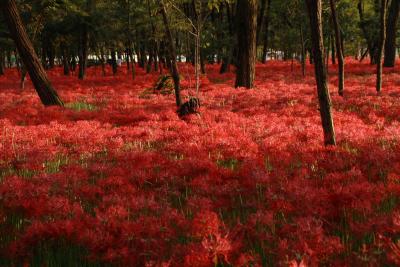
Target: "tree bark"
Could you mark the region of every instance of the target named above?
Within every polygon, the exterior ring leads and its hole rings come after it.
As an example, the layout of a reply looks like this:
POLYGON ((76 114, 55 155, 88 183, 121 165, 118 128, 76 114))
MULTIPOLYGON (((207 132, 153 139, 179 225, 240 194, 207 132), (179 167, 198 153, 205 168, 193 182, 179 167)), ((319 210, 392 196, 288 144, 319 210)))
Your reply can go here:
POLYGON ((386 36, 387 11, 388 0, 381 0, 380 13, 380 37, 378 50, 377 67, 376 89, 378 93, 380 93, 382 86, 382 73, 383 65, 382 58, 383 60, 384 51, 386 36))
POLYGON ((253 88, 253 86, 255 75, 256 51, 256 42, 257 20, 257 0, 238 0, 237 5, 237 22, 238 50, 238 54, 237 69, 235 87, 240 87, 253 88))
POLYGON ((392 0, 390 7, 387 24, 386 38, 385 47, 384 66, 387 67, 394 67, 395 65, 396 51, 396 35, 397 27, 400 11, 400 0, 392 0))
POLYGON ((180 91, 180 79, 179 72, 176 59, 177 58, 175 45, 171 30, 169 24, 166 8, 164 4, 163 0, 161 0, 160 3, 161 7, 161 11, 168 41, 168 45, 170 57, 171 69, 171 73, 174 83, 175 91, 176 103, 177 107, 180 107, 182 103, 180 91))
POLYGON ((338 62, 338 75, 339 77, 338 92, 340 96, 343 96, 344 90, 344 59, 342 43, 341 39, 342 39, 339 22, 338 19, 336 9, 336 5, 335 0, 330 0, 331 14, 334 28, 335 36, 335 41, 336 51, 338 62))
POLYGON ((20 55, 30 75, 33 84, 42 102, 45 106, 56 105, 63 106, 63 103, 53 88, 41 63, 29 39, 22 22, 15 0, 2 0, 0 3, 0 7, 3 11, 4 17, 12 37, 16 45, 20 55))
POLYGON ((307 7, 309 15, 312 45, 313 49, 315 72, 320 110, 320 113, 324 135, 324 141, 325 145, 336 145, 335 133, 331 108, 331 101, 327 83, 327 76, 324 61, 324 46, 323 42, 322 19, 322 4, 321 0, 306 0, 307 7))

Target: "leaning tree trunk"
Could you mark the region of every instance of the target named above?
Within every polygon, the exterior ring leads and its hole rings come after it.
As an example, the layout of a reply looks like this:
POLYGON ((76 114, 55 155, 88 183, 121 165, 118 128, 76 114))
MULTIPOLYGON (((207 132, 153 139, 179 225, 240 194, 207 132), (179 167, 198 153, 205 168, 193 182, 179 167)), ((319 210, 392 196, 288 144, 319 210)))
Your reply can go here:
POLYGON ((343 96, 344 88, 344 57, 343 52, 344 48, 342 46, 342 40, 341 42, 342 37, 341 35, 339 23, 336 11, 336 5, 335 0, 330 0, 330 3, 332 18, 335 34, 335 41, 336 51, 338 62, 338 75, 339 77, 338 92, 340 96, 343 96))
POLYGON ((384 66, 387 67, 394 67, 395 65, 396 51, 396 37, 397 25, 399 17, 400 11, 400 0, 392 0, 392 1, 389 12, 387 24, 386 38, 385 47, 384 66))
POLYGON ((382 73, 383 65, 382 60, 384 53, 386 34, 387 10, 388 0, 381 0, 380 15, 380 37, 378 50, 377 67, 377 68, 376 89, 378 93, 381 91, 382 85, 382 73))
POLYGON ((53 88, 41 63, 29 39, 22 22, 15 0, 2 0, 0 3, 0 7, 3 11, 4 17, 12 37, 16 45, 24 64, 28 71, 33 84, 44 106, 55 105, 63 106, 63 103, 53 88))
POLYGON ((324 61, 324 46, 323 42, 322 19, 322 4, 321 0, 306 0, 307 7, 309 15, 310 23, 311 35, 314 59, 315 73, 316 78, 320 112, 324 134, 324 141, 325 145, 336 145, 335 134, 332 114, 331 109, 331 101, 327 81, 327 76, 324 61))
POLYGON ((160 1, 161 7, 161 11, 168 41, 168 44, 169 52, 171 60, 170 59, 171 65, 171 73, 174 83, 175 90, 176 102, 177 107, 180 107, 182 103, 180 91, 180 81, 179 72, 176 59, 176 52, 175 43, 171 32, 167 15, 167 12, 163 1, 162 0, 160 1))
POLYGON ((237 5, 237 25, 238 47, 238 57, 236 78, 235 87, 241 87, 252 88, 253 86, 255 75, 256 51, 256 42, 257 20, 257 0, 238 0, 237 5))

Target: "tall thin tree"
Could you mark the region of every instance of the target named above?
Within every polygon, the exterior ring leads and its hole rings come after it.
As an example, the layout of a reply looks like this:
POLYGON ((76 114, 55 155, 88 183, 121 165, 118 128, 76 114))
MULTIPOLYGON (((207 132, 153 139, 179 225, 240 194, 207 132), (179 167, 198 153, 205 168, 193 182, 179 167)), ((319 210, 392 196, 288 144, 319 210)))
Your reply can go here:
POLYGON ((335 41, 336 53, 338 61, 338 74, 339 78, 338 91, 339 95, 343 96, 344 90, 344 49, 342 46, 342 36, 340 31, 340 27, 336 10, 336 0, 330 0, 330 3, 332 19, 335 33, 335 41))
POLYGON ((182 103, 180 91, 180 79, 178 67, 176 58, 177 58, 175 43, 172 34, 170 27, 169 21, 167 15, 166 7, 163 0, 160 0, 160 7, 166 32, 166 36, 168 41, 168 46, 170 57, 171 69, 171 73, 174 83, 176 102, 177 107, 180 107, 182 103))
POLYGON ((377 66, 376 89, 379 94, 382 88, 382 73, 383 65, 382 58, 383 60, 384 51, 386 36, 387 11, 387 8, 389 0, 381 0, 380 11, 380 34, 378 51, 377 66))
POLYGON ((322 25, 322 0, 306 0, 307 7, 309 15, 311 35, 316 80, 319 103, 319 107, 324 135, 324 141, 325 145, 336 145, 336 141, 334 127, 333 118, 331 108, 331 101, 327 81, 327 75, 324 60, 324 49, 322 25))

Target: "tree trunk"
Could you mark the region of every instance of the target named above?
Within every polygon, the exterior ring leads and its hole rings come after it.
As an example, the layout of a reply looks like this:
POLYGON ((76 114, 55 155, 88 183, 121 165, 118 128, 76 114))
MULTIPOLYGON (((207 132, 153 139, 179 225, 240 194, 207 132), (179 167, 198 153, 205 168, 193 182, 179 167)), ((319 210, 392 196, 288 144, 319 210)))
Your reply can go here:
POLYGON ((333 34, 331 36, 331 59, 332 65, 336 65, 336 51, 335 38, 333 34))
POLYGON ((130 45, 128 52, 129 50, 129 55, 131 63, 131 69, 132 79, 135 79, 136 77, 136 68, 134 55, 133 53, 134 49, 132 48, 132 44, 128 44, 130 45))
POLYGON ((268 53, 269 37, 269 26, 271 7, 271 0, 268 0, 267 12, 265 20, 265 30, 264 37, 263 50, 262 59, 262 63, 266 63, 267 53, 268 53))
POLYGON ((87 60, 88 40, 88 31, 87 26, 86 24, 82 26, 82 27, 79 40, 79 65, 78 78, 82 80, 84 79, 86 74, 87 60))
POLYGON ((306 0, 307 7, 309 15, 311 35, 314 59, 315 72, 320 110, 320 113, 324 135, 324 141, 325 145, 336 145, 335 133, 331 108, 331 101, 327 83, 327 76, 324 61, 324 46, 323 42, 322 19, 322 4, 321 0, 306 0))
POLYGON ((265 12, 267 4, 267 0, 261 0, 260 12, 259 13, 257 21, 257 31, 256 35, 257 43, 258 44, 260 39, 260 35, 262 31, 265 18, 265 12))
POLYGON ((358 11, 360 20, 360 26, 365 39, 368 47, 369 55, 370 53, 371 64, 375 64, 377 59, 377 45, 372 35, 371 37, 367 28, 368 26, 366 21, 364 17, 363 4, 363 0, 359 0, 357 7, 358 7, 358 11))
POLYGON ((380 37, 378 50, 377 67, 377 68, 376 89, 378 93, 380 93, 382 86, 382 71, 383 65, 382 60, 384 53, 385 42, 386 36, 386 30, 387 14, 387 10, 388 0, 381 0, 380 15, 380 37))
POLYGON ((130 48, 126 48, 125 52, 127 65, 127 73, 129 73, 130 69, 130 48))
MULTIPOLYGON (((220 70, 220 74, 222 74, 230 71, 230 67, 234 53, 235 49, 234 50, 235 45, 228 45, 226 48, 226 54, 223 58, 220 70)), ((226 7, 227 17, 229 29, 229 35, 230 37, 234 36, 235 23, 234 20, 231 10, 230 3, 225 3, 226 7)), ((231 41, 234 42, 234 40, 231 41)))
POLYGON ((235 87, 241 87, 252 88, 253 86, 255 75, 256 51, 256 41, 257 19, 257 0, 238 0, 237 5, 237 20, 238 52, 237 70, 236 77, 235 87))
POLYGON ((330 3, 332 18, 335 34, 335 41, 336 51, 338 62, 338 74, 339 78, 338 91, 339 95, 343 96, 344 88, 344 57, 343 53, 344 49, 342 46, 342 42, 341 40, 342 38, 340 30, 340 27, 337 15, 336 9, 336 5, 335 0, 330 0, 330 3))
POLYGON ((62 55, 63 71, 65 76, 69 76, 70 72, 70 70, 68 60, 68 52, 65 43, 62 43, 60 46, 61 51, 62 49, 62 55))
POLYGON ((394 67, 395 65, 396 51, 396 37, 397 25, 399 17, 400 12, 400 0, 392 0, 392 1, 389 12, 387 24, 386 38, 385 47, 384 66, 387 67, 394 67))
POLYGON ((301 60, 302 76, 305 77, 306 75, 306 54, 305 43, 303 30, 303 26, 301 25, 300 24, 300 29, 301 47, 301 60))
POLYGON ((331 41, 331 36, 329 33, 327 43, 328 45, 326 51, 325 49, 326 53, 326 62, 325 60, 327 74, 329 74, 329 54, 331 47, 330 49, 331 41))
POLYGON ((0 75, 4 75, 5 61, 5 53, 1 48, 0 50, 0 75))
POLYGON ((102 72, 102 76, 105 77, 106 75, 106 60, 107 62, 105 55, 104 46, 102 45, 100 49, 100 56, 102 72))
POLYGON ((170 56, 171 69, 171 73, 174 83, 175 90, 176 102, 177 107, 180 107, 182 103, 180 91, 180 79, 179 72, 176 59, 176 50, 174 40, 171 32, 167 15, 167 13, 163 0, 160 1, 161 7, 161 11, 168 41, 169 52, 170 56))
POLYGON ((47 56, 49 60, 49 68, 52 69, 54 68, 55 64, 55 51, 54 44, 50 41, 52 40, 48 40, 47 45, 47 56))
POLYGON ((63 106, 63 103, 53 88, 41 63, 29 39, 22 22, 15 0, 1 0, 0 5, 3 12, 5 20, 7 24, 12 37, 18 49, 20 56, 21 56, 25 66, 29 72, 33 84, 44 106, 55 105, 63 106))
POLYGON ((114 48, 111 51, 111 57, 112 67, 113 75, 116 75, 118 70, 118 68, 116 56, 116 52, 114 48))

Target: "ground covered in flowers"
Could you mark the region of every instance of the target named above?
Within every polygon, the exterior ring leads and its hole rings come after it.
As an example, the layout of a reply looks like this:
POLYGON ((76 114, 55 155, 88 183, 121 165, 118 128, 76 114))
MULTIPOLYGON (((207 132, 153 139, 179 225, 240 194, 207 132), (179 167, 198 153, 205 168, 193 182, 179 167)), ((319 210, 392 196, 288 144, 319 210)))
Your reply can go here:
MULTIPOLYGON (((29 81, 24 91, 18 89, 19 76, 16 70, 8 70, 0 81, 0 266, 11 266, 194 266, 376 266, 400 264, 400 182, 400 72, 398 68, 385 70, 383 93, 378 97, 375 91, 374 66, 348 61, 345 98, 337 96, 335 69, 330 66, 330 81, 338 146, 324 148, 312 66, 308 66, 306 79, 301 76, 299 66, 283 62, 273 62, 257 66, 256 89, 233 89, 234 73, 219 75, 217 65, 207 66, 207 76, 202 77, 199 96, 202 102, 201 113, 182 119, 176 115, 174 96, 172 92, 154 93, 151 89, 158 77, 158 73, 147 74, 139 69, 135 81, 123 69, 115 78, 109 72, 103 77, 100 69, 91 68, 85 81, 63 76, 61 69, 50 70, 50 77, 67 108, 43 108, 29 81)), ((182 65, 184 95, 194 94, 193 67, 182 65)))

